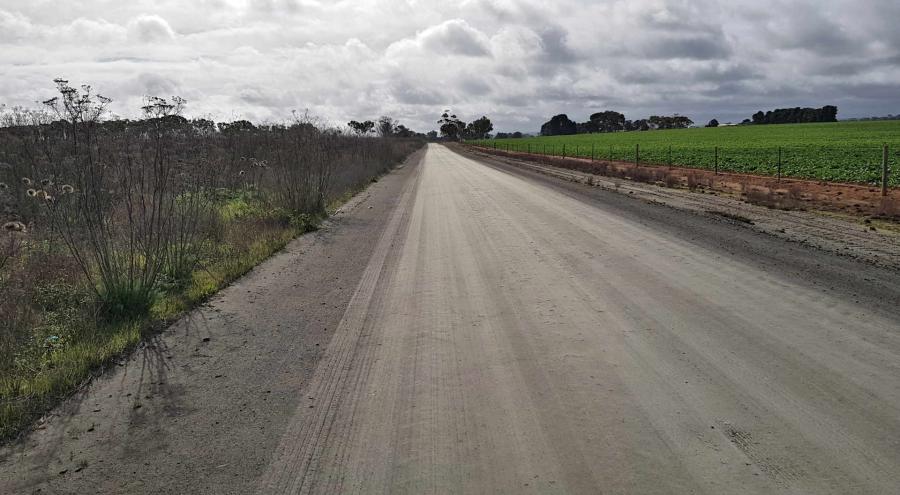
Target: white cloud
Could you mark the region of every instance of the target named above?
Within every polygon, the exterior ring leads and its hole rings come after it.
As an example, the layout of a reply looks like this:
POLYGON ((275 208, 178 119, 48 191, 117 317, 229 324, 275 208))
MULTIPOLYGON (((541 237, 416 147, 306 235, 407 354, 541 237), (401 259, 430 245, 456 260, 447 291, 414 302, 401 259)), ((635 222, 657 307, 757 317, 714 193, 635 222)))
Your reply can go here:
POLYGON ((149 15, 145 14, 137 17, 128 23, 128 28, 129 36, 141 43, 152 43, 170 41, 175 38, 175 33, 167 21, 158 15, 149 15))
POLYGON ((431 26, 420 32, 414 37, 401 40, 390 45, 387 50, 387 55, 394 58, 419 55, 428 56, 439 55, 477 57, 488 56, 490 52, 489 39, 482 33, 475 29, 464 20, 460 19, 452 19, 435 26, 431 26))

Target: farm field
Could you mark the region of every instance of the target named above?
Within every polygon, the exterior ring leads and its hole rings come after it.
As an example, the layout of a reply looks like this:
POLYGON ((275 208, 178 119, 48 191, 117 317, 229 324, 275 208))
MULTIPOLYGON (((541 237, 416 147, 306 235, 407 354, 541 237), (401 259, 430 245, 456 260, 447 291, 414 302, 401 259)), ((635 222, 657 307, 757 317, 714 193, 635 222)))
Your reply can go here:
POLYGON ((719 170, 765 175, 776 175, 780 149, 783 176, 857 183, 880 184, 882 169, 882 146, 887 143, 892 173, 888 184, 894 186, 900 185, 900 177, 896 164, 900 158, 900 121, 868 121, 827 123, 738 126, 610 133, 473 141, 472 144, 543 154, 590 157, 600 160, 634 161, 639 145, 640 162, 648 164, 673 165, 710 169, 715 168, 717 149, 719 170))

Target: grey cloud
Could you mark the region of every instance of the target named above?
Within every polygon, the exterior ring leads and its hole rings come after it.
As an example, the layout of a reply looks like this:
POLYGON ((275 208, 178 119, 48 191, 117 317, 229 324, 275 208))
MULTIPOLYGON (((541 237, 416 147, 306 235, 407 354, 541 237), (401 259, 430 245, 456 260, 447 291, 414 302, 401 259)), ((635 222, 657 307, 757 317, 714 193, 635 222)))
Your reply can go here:
POLYGON ((444 100, 443 96, 437 91, 431 88, 424 87, 410 83, 404 80, 396 83, 392 86, 391 93, 397 101, 404 104, 425 105, 440 105, 444 100))
POLYGON ((566 63, 574 61, 576 57, 574 52, 568 45, 567 39, 568 35, 567 31, 563 28, 559 26, 551 26, 543 29, 539 32, 541 44, 543 51, 543 57, 545 61, 549 61, 553 63, 566 63))
POLYGON ((696 35, 692 36, 676 36, 672 37, 664 36, 639 43, 638 53, 648 58, 655 59, 668 59, 679 58, 705 60, 727 58, 731 52, 730 47, 724 39, 706 35, 696 35))
POLYGON ((465 121, 484 114, 494 118, 496 130, 536 130, 547 117, 562 112, 579 119, 600 108, 614 108, 633 118, 677 110, 698 122, 775 106, 839 104, 841 117, 900 112, 896 82, 900 77, 900 4, 895 0, 868 0, 854 3, 844 0, 730 0, 639 0, 600 2, 584 0, 367 1, 266 0, 259 2, 220 0, 135 0, 110 9, 108 0, 83 0, 77 10, 55 8, 52 2, 0 2, 0 88, 0 104, 28 105, 52 92, 52 77, 63 76, 115 97, 113 111, 126 116, 137 113, 141 94, 181 94, 189 99, 189 113, 229 119, 238 116, 278 119, 306 106, 330 122, 389 114, 429 131, 443 105, 455 107, 465 121))
POLYGON ((139 91, 141 95, 158 96, 165 97, 179 94, 179 85, 174 79, 159 74, 151 73, 141 73, 134 80, 133 88, 139 91))
POLYGON ((895 107, 900 106, 900 91, 898 91, 898 86, 895 82, 877 83, 864 82, 862 83, 841 83, 836 86, 844 95, 859 99, 872 100, 891 101, 895 107))
POLYGON ((463 90, 466 95, 483 97, 491 92, 491 86, 486 82, 474 77, 466 77, 460 82, 459 87, 463 90))

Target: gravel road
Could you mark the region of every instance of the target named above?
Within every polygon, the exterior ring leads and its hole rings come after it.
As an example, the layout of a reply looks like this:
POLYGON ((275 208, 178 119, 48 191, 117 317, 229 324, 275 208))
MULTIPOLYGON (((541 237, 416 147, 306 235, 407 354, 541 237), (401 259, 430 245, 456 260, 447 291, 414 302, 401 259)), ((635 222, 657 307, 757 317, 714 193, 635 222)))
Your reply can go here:
MULTIPOLYGON (((900 482, 900 280, 898 272, 833 255, 753 230, 739 222, 689 213, 617 193, 464 157, 441 145, 430 144, 423 157, 379 183, 370 198, 384 214, 374 218, 363 200, 336 221, 333 243, 313 239, 305 250, 290 249, 224 293, 206 312, 225 306, 233 320, 215 320, 203 327, 214 343, 237 331, 233 319, 253 327, 244 293, 252 286, 254 314, 262 315, 264 328, 282 325, 277 347, 256 340, 204 352, 228 375, 223 381, 212 370, 181 377, 195 347, 175 357, 169 382, 184 382, 190 398, 180 400, 183 414, 134 425, 120 415, 94 415, 91 421, 111 432, 92 441, 90 434, 69 435, 123 378, 115 373, 25 441, 5 453, 0 468, 0 488, 65 492, 220 493, 793 493, 896 493, 900 482), (313 307, 312 286, 293 296, 290 287, 309 278, 295 267, 325 253, 332 269, 346 263, 339 293, 328 300, 334 311, 322 315, 330 330, 303 322, 297 306, 313 307), (251 368, 246 362, 248 347, 269 349, 251 368), (57 472, 82 458, 88 466, 79 472, 57 472), (238 416, 236 400, 256 412, 238 416), (221 419, 227 428, 199 428, 221 419), (278 406, 260 406, 263 397, 278 406)), ((177 332, 163 336, 173 345, 185 336, 177 332)))

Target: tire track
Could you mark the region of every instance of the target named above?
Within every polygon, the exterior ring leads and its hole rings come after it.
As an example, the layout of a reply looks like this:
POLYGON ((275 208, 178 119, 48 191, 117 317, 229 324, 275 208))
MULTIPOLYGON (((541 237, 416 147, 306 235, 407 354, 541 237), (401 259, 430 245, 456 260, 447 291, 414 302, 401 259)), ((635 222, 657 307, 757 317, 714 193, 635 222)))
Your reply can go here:
POLYGON ((345 398, 354 396, 352 391, 366 381, 358 375, 364 371, 350 366, 355 360, 363 327, 376 289, 392 246, 402 231, 403 222, 418 187, 419 171, 405 189, 389 222, 377 244, 364 273, 326 352, 304 392, 311 404, 301 403, 291 420, 265 473, 260 480, 258 494, 278 493, 295 494, 310 492, 310 482, 317 473, 318 462, 331 434, 338 412, 345 404, 345 398))

